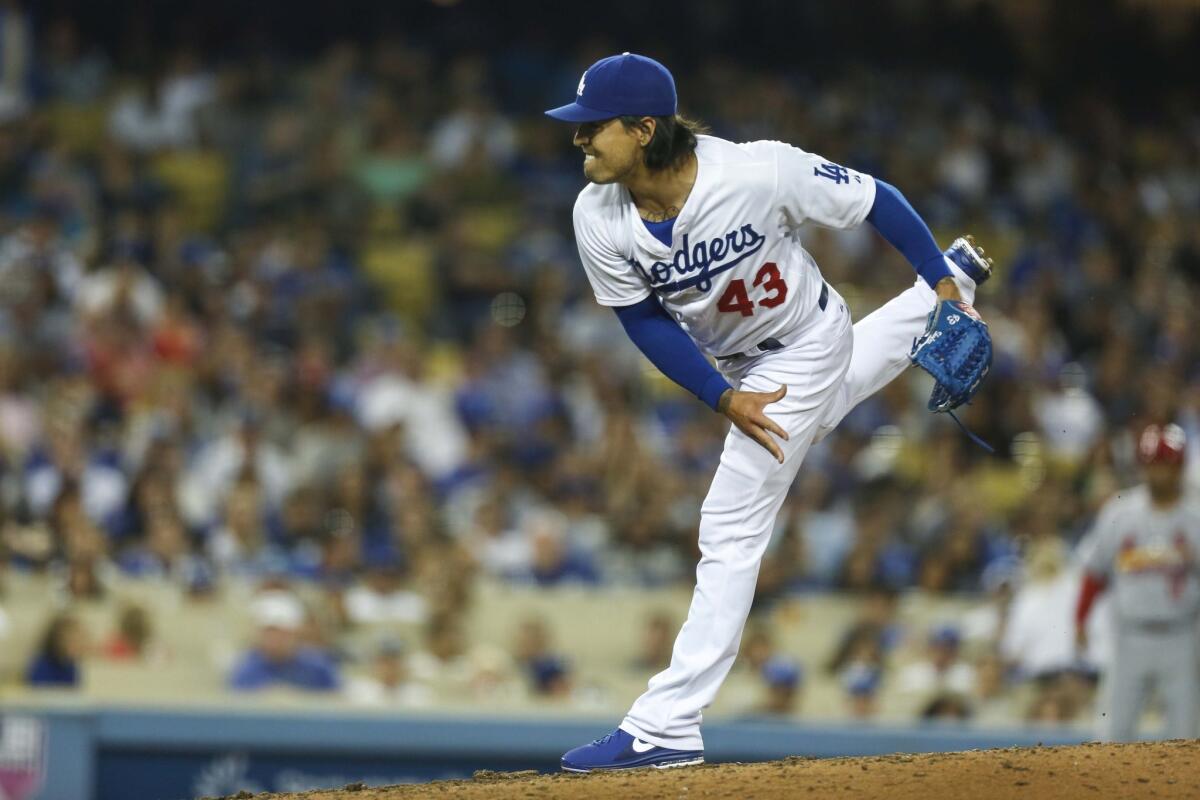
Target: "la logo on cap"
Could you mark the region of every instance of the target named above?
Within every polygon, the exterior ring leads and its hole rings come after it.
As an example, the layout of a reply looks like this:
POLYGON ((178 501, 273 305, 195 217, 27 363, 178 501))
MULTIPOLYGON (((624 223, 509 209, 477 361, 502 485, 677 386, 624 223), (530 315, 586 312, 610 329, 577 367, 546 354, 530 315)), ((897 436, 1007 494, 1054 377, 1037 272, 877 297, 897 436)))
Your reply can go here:
MULTIPOLYGON (((585 70, 580 79, 577 90, 577 96, 582 96, 586 86, 586 78, 588 70, 585 70)), ((631 55, 630 51, 625 51, 620 55, 625 56, 631 55)))

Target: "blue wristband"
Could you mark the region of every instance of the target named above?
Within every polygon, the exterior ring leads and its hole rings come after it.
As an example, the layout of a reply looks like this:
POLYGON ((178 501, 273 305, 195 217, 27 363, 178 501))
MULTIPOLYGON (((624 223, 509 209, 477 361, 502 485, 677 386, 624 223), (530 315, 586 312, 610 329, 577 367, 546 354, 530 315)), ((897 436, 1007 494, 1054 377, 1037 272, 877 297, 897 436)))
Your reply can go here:
POLYGON ((706 380, 697 396, 715 411, 719 410, 718 406, 720 399, 724 392, 732 388, 722 375, 714 369, 713 372, 706 380))
POLYGON ((952 273, 943 254, 939 253, 935 258, 932 258, 921 264, 917 269, 917 274, 932 288, 936 288, 937 283, 941 280, 948 277, 952 277, 952 273))

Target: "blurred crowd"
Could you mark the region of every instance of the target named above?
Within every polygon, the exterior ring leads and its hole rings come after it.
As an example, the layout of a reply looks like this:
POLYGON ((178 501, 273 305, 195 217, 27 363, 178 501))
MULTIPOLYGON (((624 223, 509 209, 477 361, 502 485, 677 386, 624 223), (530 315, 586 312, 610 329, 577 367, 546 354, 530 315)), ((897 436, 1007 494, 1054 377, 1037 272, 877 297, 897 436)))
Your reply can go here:
MULTIPOLYGON (((422 625, 452 651, 476 576, 542 586, 687 587, 697 556, 695 526, 728 423, 657 376, 626 340, 615 317, 594 303, 574 250, 569 212, 584 179, 569 129, 511 102, 515 86, 528 86, 546 108, 569 99, 586 64, 618 46, 597 41, 567 60, 516 53, 446 57, 401 36, 329 46, 317 59, 289 60, 265 52, 221 60, 184 48, 163 52, 153 68, 127 72, 67 19, 35 27, 14 10, 5 18, 0 128, 0 569, 58 575, 63 605, 102 596, 112 575, 173 580, 190 596, 218 593, 233 580, 265 587, 255 618, 271 632, 302 627, 287 587, 317 586, 339 626, 394 619, 422 625)), ((730 140, 777 138, 886 179, 901 188, 944 243, 969 231, 996 257, 997 273, 977 301, 997 344, 995 367, 964 421, 998 451, 991 457, 923 407, 929 386, 910 373, 868 401, 807 458, 762 571, 758 613, 798 593, 841 590, 872 594, 1018 592, 1038 582, 1029 553, 1054 550, 1061 571, 1103 499, 1138 479, 1131 434, 1144 421, 1178 421, 1191 435, 1191 482, 1200 477, 1200 347, 1193 328, 1200 292, 1200 109, 1182 94, 1149 117, 1124 113, 1097 88, 1082 87, 1071 103, 1049 102, 1032 85, 976 82, 947 73, 856 73, 825 79, 756 70, 716 56, 677 76, 682 106, 730 140)), ((905 261, 867 227, 846 233, 810 230, 804 244, 861 317, 912 281, 905 261)), ((229 678, 240 689, 276 679, 325 688, 338 682, 327 652, 297 656, 292 642, 265 638, 229 678)), ((836 664, 851 696, 869 699, 887 656, 886 623, 850 636, 836 664)), ((79 637, 68 614, 51 625, 29 679, 72 682, 79 637)), ((963 688, 964 671, 949 672, 964 629, 932 630, 929 668, 889 679, 963 688)), ((1028 649, 1001 646, 1005 627, 995 620, 970 679, 1002 684, 1028 649)), ((800 664, 766 655, 758 665, 781 705, 804 679, 800 664)), ((560 687, 566 659, 537 654, 525 658, 537 686, 560 687)), ((403 649, 391 641, 378 652, 384 672, 403 649)), ((960 714, 951 698, 929 713, 960 714)), ((1058 675, 1069 654, 1044 670, 1058 675)))

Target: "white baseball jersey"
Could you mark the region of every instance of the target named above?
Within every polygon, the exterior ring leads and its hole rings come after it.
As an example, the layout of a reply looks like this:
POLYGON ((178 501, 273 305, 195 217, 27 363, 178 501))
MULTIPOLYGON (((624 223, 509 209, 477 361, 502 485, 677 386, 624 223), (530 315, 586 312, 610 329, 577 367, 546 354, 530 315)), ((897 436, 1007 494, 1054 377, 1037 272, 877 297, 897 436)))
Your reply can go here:
POLYGON ((698 169, 694 186, 674 224, 670 248, 647 231, 627 189, 619 184, 589 184, 580 194, 574 208, 574 226, 580 257, 600 305, 623 306, 638 303, 653 293, 705 353, 717 356, 747 351, 770 336, 786 341, 800 336, 817 311, 822 279, 817 265, 801 245, 798 229, 807 220, 830 228, 852 228, 864 221, 875 200, 874 179, 781 142, 766 141, 738 144, 710 136, 698 136, 698 169))
POLYGON ((1172 622, 1194 616, 1200 608, 1200 508, 1195 499, 1183 498, 1170 509, 1154 507, 1146 486, 1140 486, 1112 498, 1101 510, 1085 552, 1085 567, 1092 575, 1109 578, 1118 620, 1136 622, 1172 622))

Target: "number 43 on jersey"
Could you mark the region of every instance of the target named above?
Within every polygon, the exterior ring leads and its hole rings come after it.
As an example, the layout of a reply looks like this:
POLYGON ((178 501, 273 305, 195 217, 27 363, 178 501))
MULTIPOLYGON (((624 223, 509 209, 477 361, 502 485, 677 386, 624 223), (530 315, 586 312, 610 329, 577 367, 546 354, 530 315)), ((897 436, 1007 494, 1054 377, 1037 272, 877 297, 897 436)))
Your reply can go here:
MULTIPOLYGON (((753 288, 761 287, 767 294, 757 300, 757 305, 761 307, 774 308, 787 300, 788 288, 780 273, 776 263, 767 261, 759 270, 752 283, 753 288)), ((738 312, 744 317, 752 315, 756 303, 749 297, 745 281, 741 279, 732 279, 717 303, 717 309, 722 312, 738 312)))

